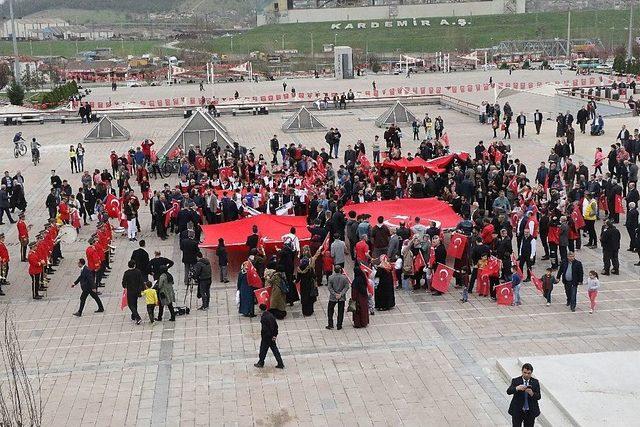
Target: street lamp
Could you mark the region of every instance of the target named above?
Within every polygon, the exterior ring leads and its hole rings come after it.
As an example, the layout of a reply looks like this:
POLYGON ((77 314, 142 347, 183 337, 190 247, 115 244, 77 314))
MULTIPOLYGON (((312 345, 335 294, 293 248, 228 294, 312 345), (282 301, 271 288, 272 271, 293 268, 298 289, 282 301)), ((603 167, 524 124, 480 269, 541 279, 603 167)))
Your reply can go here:
POLYGON ((338 45, 337 44, 337 35, 339 34, 335 33, 334 36, 334 46, 338 45))
POLYGON ((282 49, 284 52, 285 48, 285 34, 282 34, 282 49))

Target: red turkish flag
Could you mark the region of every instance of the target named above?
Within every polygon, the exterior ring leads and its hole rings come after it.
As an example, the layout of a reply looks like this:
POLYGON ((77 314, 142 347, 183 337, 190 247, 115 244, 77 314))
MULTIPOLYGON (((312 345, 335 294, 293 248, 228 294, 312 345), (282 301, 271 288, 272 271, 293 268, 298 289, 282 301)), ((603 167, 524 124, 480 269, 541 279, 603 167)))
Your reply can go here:
POLYGON ((466 248, 468 237, 461 233, 454 232, 451 237, 450 243, 447 249, 447 255, 456 259, 462 259, 462 257, 466 248))
POLYGON ((616 193, 614 201, 615 211, 616 214, 624 213, 624 208, 622 200, 622 196, 616 193))
POLYGON ((499 277, 500 275, 501 265, 501 261, 497 258, 493 256, 492 255, 489 259, 487 264, 485 268, 490 277, 499 277))
POLYGON ((421 251, 420 251, 413 261, 414 272, 416 272, 424 268, 426 265, 424 258, 421 251))
POLYGON ((230 167, 224 167, 219 169, 219 177, 221 181, 223 181, 227 179, 233 174, 232 172, 232 168, 230 167))
POLYGON ((322 245, 322 249, 323 253, 330 250, 329 239, 329 233, 327 233, 327 235, 324 240, 322 245))
POLYGON ((501 284, 495 287, 497 302, 498 305, 512 305, 514 300, 514 294, 513 296, 512 286, 510 282, 501 284))
POLYGON ((204 157, 202 156, 197 156, 196 159, 196 167, 197 169, 202 171, 206 169, 206 161, 204 157))
POLYGON ((440 139, 444 146, 448 147, 450 143, 450 142, 449 138, 448 133, 445 132, 440 139))
POLYGON ((523 276, 523 272, 519 264, 516 255, 512 253, 511 257, 511 261, 513 266, 516 266, 517 272, 520 276, 521 277, 525 277, 523 276))
POLYGON ((544 191, 547 192, 549 188, 549 177, 548 173, 545 177, 545 179, 543 185, 544 191))
POLYGON ((478 286, 477 284, 478 295, 485 296, 489 295, 490 283, 490 276, 489 272, 486 267, 478 270, 477 278, 478 286))
POLYGON ((515 194, 517 194, 518 186, 516 176, 514 176, 511 180, 508 185, 508 189, 510 190, 515 194))
POLYGON ((359 155, 358 160, 362 166, 362 167, 366 168, 370 168, 371 166, 371 164, 366 155, 362 154, 359 155))
POLYGON ((503 157, 503 153, 499 150, 497 148, 494 152, 494 155, 495 163, 500 164, 503 157))
POLYGON ((112 194, 108 194, 105 200, 105 208, 107 213, 110 218, 117 218, 120 216, 121 206, 120 200, 112 194))
POLYGON ((268 288, 263 288, 255 290, 254 292, 258 305, 265 304, 268 310, 270 307, 270 303, 271 289, 270 287, 268 288))
POLYGON ((579 206, 575 206, 573 212, 571 213, 571 217, 576 229, 578 230, 583 228, 586 225, 582 214, 579 206))
POLYGON ((453 277, 454 273, 453 269, 445 265, 438 263, 437 267, 433 275, 431 284, 432 288, 440 292, 446 293, 448 290, 450 282, 453 277))
POLYGON ((601 194, 598 199, 598 205, 599 209, 601 209, 606 212, 608 212, 608 205, 607 200, 605 194, 601 194))
POLYGON ((531 275, 531 280, 532 282, 535 286, 538 292, 541 293, 543 292, 543 285, 542 280, 535 275, 532 270, 531 275))
POLYGON ((263 287, 263 282, 253 264, 249 261, 247 269, 247 281, 249 285, 251 287, 259 289, 263 287))

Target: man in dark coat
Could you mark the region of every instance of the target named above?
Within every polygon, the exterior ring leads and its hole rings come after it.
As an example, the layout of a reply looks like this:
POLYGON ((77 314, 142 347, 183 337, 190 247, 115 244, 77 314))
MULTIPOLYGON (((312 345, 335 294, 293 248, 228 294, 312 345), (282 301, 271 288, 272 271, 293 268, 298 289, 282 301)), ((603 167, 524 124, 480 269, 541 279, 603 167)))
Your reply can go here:
POLYGON ((104 312, 104 307, 98 295, 94 289, 95 281, 94 273, 87 267, 84 259, 80 258, 78 261, 78 266, 81 270, 79 277, 74 281, 73 288, 80 282, 82 293, 80 299, 80 306, 77 312, 73 314, 73 315, 81 318, 87 297, 91 296, 96 302, 99 308, 94 312, 99 313, 104 312))
POLYGON ((507 394, 513 396, 509 407, 508 413, 512 416, 512 425, 520 427, 524 424, 525 427, 534 426, 535 418, 540 415, 540 411, 538 402, 541 398, 540 384, 537 379, 532 378, 533 366, 526 362, 522 367, 522 376, 513 378, 510 385, 507 390, 507 394))
POLYGON ((639 221, 639 213, 635 202, 631 202, 628 206, 625 225, 630 239, 630 243, 628 251, 632 252, 636 250, 637 241, 635 241, 636 231, 638 227, 639 221))
POLYGON ((604 268, 602 272, 603 275, 609 275, 611 264, 613 264, 613 268, 610 272, 615 275, 619 274, 619 263, 618 256, 620 245, 620 240, 621 238, 620 233, 610 220, 607 220, 601 233, 600 239, 602 247, 604 268))
POLYGON ((195 232, 192 230, 188 230, 186 238, 180 240, 180 248, 182 252, 182 261, 184 265, 184 282, 185 286, 188 284, 190 271, 192 267, 197 261, 197 255, 199 251, 198 245, 198 241, 195 240, 195 232))
POLYGON ((570 307, 572 312, 575 312, 577 296, 577 287, 583 283, 583 275, 584 273, 582 263, 575 259, 575 255, 573 252, 569 252, 566 259, 562 260, 556 276, 557 280, 561 280, 565 288, 565 292, 567 300, 566 305, 570 307))
POLYGON ((141 272, 145 281, 147 280, 147 277, 150 272, 149 259, 149 255, 145 248, 146 243, 144 239, 139 241, 139 245, 140 247, 132 252, 131 258, 136 264, 136 266, 141 272))
POLYGON ((127 300, 128 306, 131 312, 131 318, 137 324, 141 324, 141 318, 137 309, 137 302, 141 294, 144 285, 143 276, 140 270, 136 268, 136 265, 134 261, 130 260, 128 264, 129 269, 123 273, 122 286, 126 291, 127 300))
POLYGON ((278 325, 276 319, 272 313, 268 311, 265 304, 260 304, 260 308, 262 312, 261 319, 261 338, 259 354, 259 361, 253 365, 258 368, 264 368, 264 363, 268 349, 271 349, 274 356, 277 362, 276 368, 280 369, 284 369, 283 361, 276 343, 278 332, 278 325))

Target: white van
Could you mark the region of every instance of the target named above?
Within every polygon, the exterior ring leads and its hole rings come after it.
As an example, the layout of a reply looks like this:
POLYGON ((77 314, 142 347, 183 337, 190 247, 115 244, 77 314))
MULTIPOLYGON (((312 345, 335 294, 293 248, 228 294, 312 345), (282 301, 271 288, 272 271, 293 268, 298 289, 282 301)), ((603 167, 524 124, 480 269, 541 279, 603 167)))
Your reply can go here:
POLYGON ((550 65, 553 70, 567 70, 570 68, 567 64, 563 63, 555 63, 550 65))

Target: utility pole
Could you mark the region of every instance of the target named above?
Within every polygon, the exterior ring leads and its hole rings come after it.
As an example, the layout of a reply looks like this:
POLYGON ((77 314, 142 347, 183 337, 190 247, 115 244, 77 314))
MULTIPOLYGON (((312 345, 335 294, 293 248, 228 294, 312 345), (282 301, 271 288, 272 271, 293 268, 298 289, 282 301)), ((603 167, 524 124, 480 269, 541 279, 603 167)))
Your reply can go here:
POLYGON ((13 9, 13 0, 9 0, 10 15, 12 36, 12 40, 14 59, 14 79, 18 84, 21 81, 20 76, 19 64, 18 51, 15 22, 14 14, 13 9))
POLYGON ((567 35, 567 43, 566 47, 567 55, 569 58, 569 63, 570 67, 572 65, 571 44, 571 12, 569 9, 568 14, 567 35))
POLYGON ((312 62, 314 62, 315 64, 314 51, 314 44, 313 33, 310 33, 311 41, 311 54, 312 62))
POLYGON ((632 46, 633 48, 633 5, 632 3, 630 7, 629 22, 629 30, 628 34, 627 51, 627 61, 631 60, 633 56, 633 51, 632 46))

